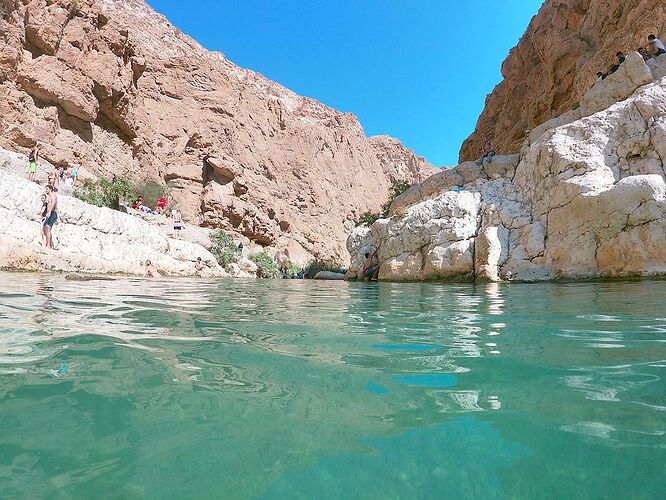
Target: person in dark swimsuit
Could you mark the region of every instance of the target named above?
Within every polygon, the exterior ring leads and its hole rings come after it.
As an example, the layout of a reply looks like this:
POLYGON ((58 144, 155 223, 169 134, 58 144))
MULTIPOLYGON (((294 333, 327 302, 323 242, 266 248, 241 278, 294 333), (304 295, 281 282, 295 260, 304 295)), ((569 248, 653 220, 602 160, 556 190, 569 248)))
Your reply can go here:
POLYGON ((52 186, 46 185, 45 192, 47 200, 47 205, 42 224, 42 243, 45 248, 53 248, 52 231, 53 226, 57 220, 58 216, 57 212, 58 204, 57 196, 52 186))

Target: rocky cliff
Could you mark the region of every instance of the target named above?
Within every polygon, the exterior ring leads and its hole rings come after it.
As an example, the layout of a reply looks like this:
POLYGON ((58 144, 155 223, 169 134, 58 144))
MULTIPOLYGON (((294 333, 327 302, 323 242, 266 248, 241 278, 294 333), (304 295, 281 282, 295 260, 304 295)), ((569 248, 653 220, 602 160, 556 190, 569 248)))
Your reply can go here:
POLYGON ((647 276, 666 274, 666 54, 645 63, 640 54, 630 53, 616 73, 596 83, 580 100, 580 107, 536 127, 516 154, 497 156, 481 164, 467 162, 434 175, 397 198, 391 206, 392 218, 379 220, 369 228, 359 228, 351 234, 347 244, 352 257, 352 272, 362 265, 364 252, 379 247, 380 279, 409 280, 447 279, 454 280, 514 280, 533 281, 564 278, 647 276))
POLYGON ((368 210, 376 211, 387 198, 391 180, 402 179, 415 183, 433 172, 432 167, 396 142, 385 138, 367 139, 357 119, 349 113, 340 113, 313 100, 298 95, 256 73, 235 66, 221 54, 209 52, 176 29, 141 0, 0 0, 0 146, 25 153, 37 141, 44 142, 43 157, 54 164, 67 163, 81 165, 85 176, 126 175, 165 182, 186 220, 209 227, 219 227, 302 262, 312 256, 346 261, 344 240, 358 214, 368 210))
POLYGON ((518 150, 525 136, 525 130, 530 130, 544 122, 560 115, 573 108, 595 81, 597 72, 605 72, 616 60, 615 54, 619 51, 627 53, 645 45, 647 34, 666 35, 666 4, 661 0, 546 0, 529 25, 525 34, 511 51, 501 68, 503 80, 487 98, 484 110, 478 120, 475 132, 463 143, 460 153, 460 162, 478 158, 485 136, 493 137, 499 152, 508 153, 518 150))

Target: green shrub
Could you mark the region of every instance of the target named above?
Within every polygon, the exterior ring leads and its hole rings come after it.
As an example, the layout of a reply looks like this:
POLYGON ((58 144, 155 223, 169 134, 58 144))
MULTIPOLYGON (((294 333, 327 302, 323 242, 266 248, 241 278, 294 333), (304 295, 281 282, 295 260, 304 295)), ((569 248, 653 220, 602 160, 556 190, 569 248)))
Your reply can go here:
POLYGON ((381 218, 380 214, 376 214, 368 211, 362 214, 357 221, 356 226, 370 226, 376 222, 380 218, 381 218))
POLYGON ((260 278, 277 278, 280 274, 278 265, 273 259, 270 255, 265 252, 260 252, 252 255, 251 254, 250 259, 258 266, 257 275, 260 278))
POLYGON ((212 244, 211 248, 211 252, 214 256, 221 267, 228 269, 230 265, 237 262, 239 255, 238 248, 224 231, 220 229, 213 234, 210 239, 212 244))
POLYGON ((144 205, 153 208, 157 207, 157 203, 160 197, 168 195, 168 188, 154 181, 142 181, 136 183, 133 189, 137 197, 142 196, 144 205))
POLYGON ((405 181, 398 181, 393 183, 392 187, 390 189, 389 198, 382 206, 382 211, 378 214, 368 212, 362 213, 355 225, 359 226, 363 225, 370 226, 379 219, 389 217, 390 207, 394 200, 410 188, 411 184, 405 181))
POLYGON ((134 197, 134 192, 130 181, 126 178, 122 177, 118 177, 114 183, 105 178, 94 181, 89 179, 86 180, 75 189, 74 196, 87 203, 100 207, 106 207, 119 210, 119 198, 122 197, 128 200, 128 201, 134 197))
POLYGON ((306 277, 312 279, 318 272, 323 271, 328 271, 338 273, 345 273, 346 269, 337 263, 318 260, 310 261, 305 268, 305 273, 306 277))

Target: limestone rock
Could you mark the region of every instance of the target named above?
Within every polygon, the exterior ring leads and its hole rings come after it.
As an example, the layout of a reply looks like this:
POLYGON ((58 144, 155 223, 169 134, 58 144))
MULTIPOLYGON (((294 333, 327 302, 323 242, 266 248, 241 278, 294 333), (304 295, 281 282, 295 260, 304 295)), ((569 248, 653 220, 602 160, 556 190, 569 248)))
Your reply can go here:
POLYGON ((485 107, 478 120, 475 131, 464 143, 460 152, 460 162, 477 158, 487 135, 493 137, 499 153, 518 152, 525 138, 525 130, 531 130, 548 120, 562 115, 576 106, 583 96, 595 83, 597 71, 605 72, 616 60, 615 55, 619 50, 627 54, 646 44, 648 33, 666 38, 666 8, 662 0, 546 0, 530 23, 525 33, 503 63, 501 68, 503 79, 487 98, 485 107))
POLYGON ((26 154, 36 141, 44 142, 43 158, 52 163, 71 162, 79 165, 92 176, 126 175, 167 185, 186 222, 228 231, 232 237, 265 246, 270 253, 289 253, 303 263, 315 257, 342 263, 349 258, 343 242, 361 212, 380 210, 394 181, 420 182, 434 169, 395 140, 385 137, 367 138, 357 119, 351 114, 338 112, 316 101, 298 95, 259 74, 235 66, 221 54, 209 52, 139 0, 0 0, 6 14, 0 17, 0 146, 26 154))
POLYGON ((548 279, 666 275, 666 77, 639 87, 640 82, 653 79, 659 66, 649 65, 633 56, 627 58, 628 66, 614 74, 615 79, 590 91, 579 113, 568 115, 544 127, 525 142, 519 155, 497 156, 481 167, 470 161, 441 172, 413 187, 393 202, 391 218, 378 221, 363 233, 350 236, 348 243, 353 263, 358 263, 365 248, 380 247, 380 279, 403 280, 456 279, 541 281, 548 279))
POLYGON ((338 273, 330 271, 319 271, 314 277, 313 279, 318 280, 345 280, 345 273, 338 273))
POLYGON ((77 199, 59 193, 58 221, 53 230, 55 250, 42 250, 41 243, 40 197, 44 188, 2 169, 0 173, 0 219, 4 222, 0 227, 0 268, 36 270, 43 269, 72 272, 142 274, 144 261, 149 259, 162 274, 180 276, 199 275, 211 277, 217 277, 226 275, 214 258, 203 246, 188 241, 171 238, 159 228, 138 217, 109 209, 91 206, 77 199), (197 272, 194 265, 199 256, 206 265, 205 271, 197 272))

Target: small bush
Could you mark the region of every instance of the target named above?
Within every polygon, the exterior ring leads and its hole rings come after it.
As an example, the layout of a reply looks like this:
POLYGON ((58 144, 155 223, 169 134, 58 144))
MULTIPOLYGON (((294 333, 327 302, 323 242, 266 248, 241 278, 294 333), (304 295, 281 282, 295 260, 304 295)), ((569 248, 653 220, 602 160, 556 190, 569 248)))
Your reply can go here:
POLYGON ((144 205, 153 208, 157 207, 157 203, 160 197, 168 195, 168 188, 154 181, 148 181, 146 182, 140 182, 136 183, 133 189, 137 197, 142 196, 144 205))
POLYGON ((356 225, 359 226, 363 225, 370 226, 379 219, 389 217, 390 206, 395 199, 406 191, 411 187, 411 184, 405 181, 398 181, 393 184, 390 190, 389 198, 382 206, 382 211, 378 214, 367 212, 363 213, 359 218, 356 225))
POLYGON ((370 226, 376 222, 380 218, 380 214, 376 214, 368 211, 361 214, 356 224, 358 226, 370 226))
POLYGON ((106 207, 119 210, 119 198, 131 199, 134 195, 134 191, 130 182, 127 178, 119 177, 114 184, 108 179, 103 178, 96 181, 88 179, 75 189, 74 196, 87 203, 100 207, 106 207))
POLYGON ((318 272, 323 271, 328 271, 338 273, 345 273, 347 270, 337 263, 318 260, 310 261, 305 268, 305 273, 306 277, 312 279, 318 272))
POLYGON ((404 207, 398 207, 395 211, 394 215, 398 218, 401 219, 405 218, 407 214, 407 209, 404 207))
POLYGON ((251 255, 250 258, 257 266, 257 276, 260 278, 275 278, 280 275, 279 266, 270 255, 265 252, 259 252, 259 253, 251 255))
POLYGON ((212 243, 211 252, 221 267, 228 270, 230 265, 237 262, 239 255, 238 248, 224 231, 220 229, 213 234, 210 239, 212 243))

